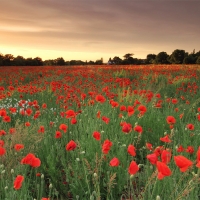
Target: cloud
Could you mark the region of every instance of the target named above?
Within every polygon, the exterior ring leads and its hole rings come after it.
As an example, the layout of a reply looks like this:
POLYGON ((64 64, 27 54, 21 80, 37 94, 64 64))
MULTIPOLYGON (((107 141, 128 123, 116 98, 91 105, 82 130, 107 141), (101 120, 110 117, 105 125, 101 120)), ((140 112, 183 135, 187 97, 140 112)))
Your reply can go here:
POLYGON ((171 51, 182 46, 187 50, 200 47, 200 26, 198 25, 200 16, 199 9, 200 5, 200 1, 180 1, 166 0, 162 1, 150 0, 143 1, 117 0, 61 0, 57 1, 53 0, 42 0, 38 1, 26 0, 17 0, 13 1, 1 0, 1 4, 0 21, 1 25, 0 30, 0 41, 4 46, 17 47, 21 47, 27 49, 59 50, 69 52, 93 52, 95 51, 110 54, 116 53, 121 55, 127 52, 138 52, 139 57, 144 57, 148 53, 156 53, 160 51, 171 51))

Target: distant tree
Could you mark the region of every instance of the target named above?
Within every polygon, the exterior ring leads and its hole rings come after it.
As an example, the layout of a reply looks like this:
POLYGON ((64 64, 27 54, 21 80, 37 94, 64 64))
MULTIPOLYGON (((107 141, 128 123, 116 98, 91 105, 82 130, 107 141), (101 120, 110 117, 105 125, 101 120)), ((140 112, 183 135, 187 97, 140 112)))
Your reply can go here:
POLYGON ((95 62, 90 60, 88 63, 88 65, 94 65, 95 63, 95 62))
POLYGON ((200 64, 200 56, 199 56, 196 61, 196 64, 200 64))
POLYGON ((33 65, 36 66, 42 66, 43 64, 43 62, 41 58, 39 57, 37 57, 33 59, 33 65))
POLYGON ((102 65, 103 63, 102 59, 98 60, 96 60, 95 63, 97 65, 102 65))
POLYGON ((14 56, 11 54, 6 54, 5 56, 4 54, 3 61, 3 65, 5 66, 9 66, 13 65, 14 56))
POLYGON ((113 64, 120 65, 122 63, 122 59, 116 56, 111 60, 115 63, 113 64))
POLYGON ((13 61, 13 65, 16 66, 25 66, 26 64, 26 59, 22 56, 18 56, 14 58, 13 61))
POLYGON ((189 56, 188 55, 185 51, 186 50, 181 50, 178 49, 174 50, 170 56, 169 61, 171 62, 169 63, 176 64, 182 64, 185 57, 189 56))
POLYGON ((4 58, 3 54, 0 53, 0 66, 3 66, 3 58, 4 58))
POLYGON ((192 55, 194 54, 190 54, 184 58, 183 63, 186 64, 195 64, 196 60, 194 56, 192 55))
POLYGON ((165 52, 161 52, 157 54, 155 60, 154 59, 154 64, 169 64, 168 57, 169 59, 169 55, 165 52))
POLYGON ((133 56, 135 54, 131 53, 128 53, 123 56, 125 60, 126 59, 127 59, 133 56))
POLYGON ((56 59, 55 62, 57 66, 61 66, 65 65, 65 60, 61 57, 60 57, 56 59))
POLYGON ((44 66, 55 66, 56 65, 55 60, 51 59, 47 60, 46 59, 43 63, 44 66))
POLYGON ((156 57, 156 55, 154 54, 148 54, 146 58, 146 64, 152 64, 156 57))

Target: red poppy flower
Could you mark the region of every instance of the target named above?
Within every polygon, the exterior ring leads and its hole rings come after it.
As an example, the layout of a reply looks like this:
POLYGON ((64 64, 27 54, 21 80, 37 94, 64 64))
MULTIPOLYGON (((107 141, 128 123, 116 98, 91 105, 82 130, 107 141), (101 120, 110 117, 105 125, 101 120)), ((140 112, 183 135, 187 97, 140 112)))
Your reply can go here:
POLYGON ((106 101, 105 97, 101 95, 97 95, 95 98, 96 101, 102 103, 104 103, 106 101))
POLYGON ((193 146, 188 146, 186 150, 185 151, 191 154, 195 153, 194 152, 194 150, 193 146))
POLYGON ((162 141, 166 143, 171 143, 173 141, 169 139, 169 135, 167 135, 159 139, 162 141))
POLYGON ((136 162, 135 161, 131 161, 131 162, 128 169, 129 174, 133 175, 137 173, 138 170, 139 172, 139 168, 136 162))
POLYGON ((15 190, 19 190, 22 186, 22 184, 24 180, 24 176, 20 175, 19 175, 15 178, 14 183, 14 188, 15 190))
POLYGON ((177 149, 177 152, 183 152, 185 150, 181 144, 177 149))
POLYGON ((69 151, 74 150, 75 149, 77 145, 76 144, 72 139, 66 146, 66 150, 69 151))
POLYGON ((146 144, 146 148, 150 150, 152 150, 152 144, 147 142, 146 144))
POLYGON ((93 136, 96 140, 100 140, 101 138, 101 134, 99 132, 95 131, 93 132, 93 136))
POLYGON ((0 146, 3 147, 4 145, 4 141, 2 140, 0 140, 0 146))
POLYGON ((134 128, 134 132, 135 131, 141 134, 143 131, 142 127, 138 125, 137 124, 134 128))
POLYGON ((111 104, 113 108, 120 106, 119 105, 119 103, 118 102, 112 101, 111 104))
POLYGON ((139 105, 137 109, 139 110, 137 111, 140 111, 143 115, 147 110, 146 106, 142 105, 139 105))
POLYGON ((172 173, 170 169, 165 163, 158 161, 157 161, 156 165, 158 172, 158 176, 156 177, 160 180, 161 180, 166 176, 170 176, 172 173))
POLYGON ((167 123, 170 124, 175 124, 176 123, 176 119, 172 116, 168 116, 166 119, 167 123))
POLYGON ((4 122, 11 122, 11 117, 9 116, 4 116, 3 119, 4 122))
POLYGON ((60 131, 56 131, 55 136, 56 140, 57 139, 62 137, 62 135, 60 131))
POLYGON ((172 104, 177 104, 178 102, 178 100, 177 99, 173 99, 171 100, 172 104))
POLYGON ((14 134, 16 131, 16 129, 14 128, 10 128, 9 131, 10 134, 14 134))
POLYGON ((102 116, 102 120, 107 124, 109 123, 110 119, 105 116, 102 116))
POLYGON ((0 156, 3 156, 6 152, 6 151, 1 145, 0 147, 0 156))
POLYGON ((189 167, 193 165, 192 161, 191 161, 185 157, 181 155, 177 156, 174 156, 175 164, 179 167, 181 172, 183 172, 187 171, 189 167))
POLYGON ((46 109, 47 108, 47 104, 45 103, 43 103, 42 106, 43 109, 46 109))
POLYGON ((28 127, 31 125, 30 122, 25 122, 25 126, 28 127))
POLYGON ((108 140, 105 140, 102 146, 102 151, 104 154, 108 154, 109 151, 112 145, 112 142, 111 141, 107 139, 108 140))
POLYGON ((31 115, 33 112, 31 108, 27 108, 25 112, 25 113, 27 116, 31 116, 31 115))
POLYGON ((127 152, 132 156, 136 156, 136 151, 135 153, 136 148, 132 145, 129 145, 127 149, 127 152))
POLYGON ((128 106, 127 110, 128 114, 128 116, 130 116, 134 114, 134 112, 135 112, 133 107, 132 106, 128 106))
POLYGON ((0 130, 0 136, 6 135, 6 132, 4 130, 0 130))
POLYGON ((100 110, 99 112, 98 110, 96 117, 99 118, 100 118, 101 114, 100 110))
POLYGON ((151 164, 156 165, 158 159, 156 154, 154 153, 152 154, 150 154, 145 157, 149 160, 149 161, 151 164))
POLYGON ((41 164, 41 162, 39 158, 36 158, 34 154, 30 153, 28 154, 21 160, 21 164, 27 164, 33 167, 35 167, 35 168, 40 166, 41 164))
POLYGON ((120 111, 126 111, 126 106, 122 105, 121 107, 120 105, 120 111))
POLYGON ((21 151, 19 150, 24 149, 24 145, 22 144, 16 144, 14 147, 14 149, 17 151, 21 151))
POLYGON ((43 198, 40 200, 50 200, 50 198, 41 197, 43 198))
POLYGON ((66 118, 73 118, 77 115, 76 114, 74 110, 67 110, 66 113, 66 118))
POLYGON ((154 153, 158 156, 160 156, 161 155, 163 150, 165 149, 163 149, 164 147, 163 146, 159 146, 155 148, 154 153))
POLYGON ((187 129, 192 130, 194 130, 194 125, 192 124, 187 124, 186 128, 187 126, 187 129))
POLYGON ((132 129, 132 125, 129 123, 123 123, 122 130, 124 133, 128 133, 131 132, 132 129))
POLYGON ((68 127, 66 124, 61 124, 59 127, 59 129, 63 131, 64 132, 66 132, 68 127))
POLYGON ((119 162, 120 163, 118 159, 119 158, 114 157, 110 162, 110 166, 115 167, 119 166, 119 162))
POLYGON ((71 121, 71 123, 72 125, 77 123, 77 122, 76 118, 72 118, 71 121))
POLYGON ((39 133, 44 133, 45 131, 45 130, 44 126, 40 126, 38 132, 39 133))
POLYGON ((171 158, 171 152, 166 150, 163 150, 161 154, 161 159, 163 163, 168 164, 170 162, 171 158))

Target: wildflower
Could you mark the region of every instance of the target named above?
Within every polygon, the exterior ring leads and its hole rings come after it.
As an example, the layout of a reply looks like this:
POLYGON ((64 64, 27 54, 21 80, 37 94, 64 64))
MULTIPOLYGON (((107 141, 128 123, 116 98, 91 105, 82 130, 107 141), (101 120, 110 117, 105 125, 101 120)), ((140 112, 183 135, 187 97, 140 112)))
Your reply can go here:
POLYGON ((146 144, 146 148, 150 150, 151 152, 152 148, 152 144, 147 142, 146 144))
POLYGON ((6 152, 6 151, 1 145, 0 147, 0 156, 3 156, 6 152))
POLYGON ((132 129, 132 125, 129 123, 123 123, 122 130, 124 133, 128 133, 131 132, 132 129))
POLYGON ((100 140, 101 138, 101 134, 99 132, 95 131, 93 132, 93 136, 96 140, 100 140))
POLYGON ((24 149, 24 145, 22 144, 16 144, 14 147, 14 149, 17 151, 21 151, 19 150, 24 149))
POLYGON ((110 119, 105 116, 102 116, 102 120, 107 124, 109 123, 110 119))
POLYGON ((60 131, 56 131, 55 136, 56 140, 57 139, 62 137, 62 135, 60 131))
POLYGON ((77 145, 76 144, 72 139, 66 146, 66 150, 69 151, 74 150, 75 149, 77 145))
POLYGON ((0 147, 3 147, 4 145, 4 141, 2 140, 0 140, 0 147))
POLYGON ((143 131, 142 127, 138 125, 137 124, 134 128, 134 132, 135 131, 141 134, 143 131))
POLYGON ((175 124, 176 123, 176 119, 172 116, 168 116, 166 119, 167 123, 170 124, 175 124))
POLYGON ((159 139, 162 140, 160 141, 167 143, 171 143, 173 141, 169 139, 169 135, 167 135, 159 139))
POLYGON ((181 155, 177 156, 174 156, 175 164, 179 167, 181 172, 183 172, 187 171, 189 167, 193 165, 192 161, 191 161, 185 157, 181 155))
POLYGON ((45 130, 44 126, 40 126, 38 132, 39 133, 44 133, 45 131, 45 130))
POLYGON ((28 154, 21 160, 21 164, 26 164, 31 166, 32 167, 36 168, 40 166, 41 164, 41 162, 39 158, 36 158, 34 154, 30 153, 28 154))
POLYGON ((104 103, 106 101, 105 97, 101 95, 97 95, 95 98, 96 101, 102 103, 104 103))
POLYGON ((30 122, 25 122, 25 126, 28 127, 31 125, 30 122))
POLYGON ((17 190, 21 188, 22 187, 22 183, 24 180, 24 176, 20 175, 19 175, 15 178, 14 183, 14 189, 17 190))
POLYGON ((136 151, 135 153, 136 148, 132 145, 129 145, 127 150, 130 155, 132 156, 136 156, 136 151))
POLYGON ((68 127, 67 125, 63 124, 62 123, 59 127, 59 129, 63 131, 64 132, 66 132, 68 127))
POLYGON ((126 111, 126 106, 122 105, 121 107, 120 105, 120 111, 126 111))
POLYGON ((107 139, 108 140, 105 140, 102 146, 102 151, 104 154, 108 154, 109 151, 112 145, 112 142, 111 141, 107 139))
POLYGON ((11 117, 9 116, 4 116, 3 119, 4 122, 11 122, 11 117))
POLYGON ((166 176, 170 176, 172 173, 170 169, 165 163, 158 161, 157 161, 156 165, 158 172, 158 176, 156 177, 160 180, 161 180, 166 176))
POLYGON ((171 158, 171 152, 166 150, 163 150, 161 154, 161 159, 163 163, 168 164, 170 162, 171 158))
POLYGON ((185 151, 191 154, 195 153, 194 152, 194 150, 193 146, 188 146, 186 150, 185 151))
POLYGON ((77 122, 76 118, 72 118, 71 121, 71 123, 72 125, 77 123, 77 122))
POLYGON ((187 124, 186 128, 190 130, 194 130, 194 125, 192 124, 187 124))
POLYGON ((77 114, 73 111, 75 110, 67 110, 66 113, 66 118, 74 118, 76 115, 77 114))
POLYGON ((9 131, 10 134, 14 134, 16 131, 16 129, 14 128, 10 128, 9 131))
POLYGON ((197 151, 197 155, 196 153, 197 157, 196 161, 199 162, 200 160, 200 145, 197 151))
POLYGON ((177 152, 183 152, 184 150, 183 146, 181 145, 177 148, 177 152))
POLYGON ((152 154, 150 154, 145 157, 149 160, 149 161, 151 164, 156 165, 158 159, 156 154, 154 153, 152 154))
POLYGON ((110 166, 115 167, 119 166, 119 162, 120 163, 118 159, 119 158, 114 157, 110 162, 110 166))
POLYGON ((131 162, 128 169, 129 174, 133 175, 137 173, 138 170, 139 172, 139 168, 136 162, 135 161, 131 161, 131 162))
POLYGON ((132 106, 128 106, 127 110, 128 114, 129 117, 135 113, 133 112, 135 112, 133 107, 132 106))

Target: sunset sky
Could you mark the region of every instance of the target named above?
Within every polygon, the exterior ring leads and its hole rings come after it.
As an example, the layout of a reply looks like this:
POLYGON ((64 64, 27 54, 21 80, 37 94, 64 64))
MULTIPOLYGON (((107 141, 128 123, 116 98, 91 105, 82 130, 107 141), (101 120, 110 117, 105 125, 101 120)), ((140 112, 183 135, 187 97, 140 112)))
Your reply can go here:
POLYGON ((11 53, 15 56, 19 55, 33 58, 38 56, 44 59, 54 59, 58 57, 62 57, 66 60, 78 59, 83 60, 96 60, 103 57, 105 63, 110 57, 119 56, 121 59, 125 53, 133 53, 135 58, 146 58, 147 54, 152 53, 156 54, 162 51, 166 51, 170 55, 174 49, 183 49, 190 53, 194 50, 200 51, 200 0, 135 0, 37 0, 0 0, 0 53, 5 54, 11 53))

